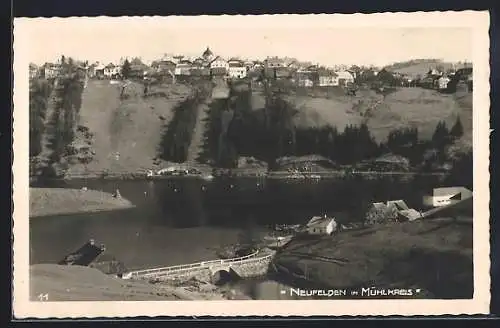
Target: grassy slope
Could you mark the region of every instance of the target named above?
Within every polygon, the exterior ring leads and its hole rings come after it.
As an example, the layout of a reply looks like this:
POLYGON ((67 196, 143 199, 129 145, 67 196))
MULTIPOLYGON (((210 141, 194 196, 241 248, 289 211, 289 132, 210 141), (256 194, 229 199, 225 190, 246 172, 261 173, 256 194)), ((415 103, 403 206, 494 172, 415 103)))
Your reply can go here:
POLYGON ((419 75, 424 76, 428 72, 430 68, 433 68, 437 66, 442 66, 446 70, 451 68, 453 64, 449 63, 443 62, 439 60, 430 60, 424 62, 406 65, 401 65, 398 67, 393 69, 392 66, 387 67, 388 70, 404 74, 408 74, 410 76, 414 76, 419 75))
POLYGON ((33 217, 64 214, 72 214, 86 212, 91 212, 112 210, 129 208, 134 206, 131 202, 125 199, 115 199, 111 194, 103 192, 90 190, 85 191, 74 189, 42 188, 30 188, 30 201, 29 216, 33 217))
POLYGON ((48 294, 49 301, 150 301, 173 300, 188 300, 217 299, 222 300, 221 296, 215 293, 199 293, 189 292, 184 289, 165 286, 158 286, 152 285, 146 282, 132 281, 128 281, 108 276, 95 269, 85 267, 73 266, 63 266, 47 264, 39 264, 30 267, 30 297, 32 301, 37 301, 37 296, 41 294, 48 294))
POLYGON ((157 95, 146 98, 142 97, 143 90, 141 84, 133 83, 126 88, 127 99, 120 101, 120 84, 111 84, 107 81, 89 81, 87 88, 84 90, 82 107, 80 113, 80 124, 89 128, 90 132, 94 133, 94 142, 92 146, 96 153, 92 162, 86 166, 81 164, 73 165, 68 172, 69 175, 85 172, 86 168, 89 172, 96 172, 107 170, 118 172, 135 172, 153 167, 153 160, 156 156, 164 124, 168 123, 172 115, 172 108, 188 96, 190 89, 182 85, 158 87, 151 88, 150 92, 157 95), (115 156, 119 152, 119 159, 115 156))
POLYGON ((439 120, 445 120, 450 128, 454 124, 457 114, 461 116, 465 132, 465 138, 471 139, 472 127, 472 117, 471 94, 444 95, 432 90, 417 88, 402 88, 388 95, 384 99, 370 90, 362 90, 354 97, 339 94, 328 98, 301 96, 289 96, 289 100, 293 102, 299 110, 295 125, 304 127, 331 124, 341 130, 348 124, 361 124, 365 119, 358 113, 368 108, 374 108, 373 115, 366 120, 368 126, 377 141, 384 141, 391 130, 399 127, 412 126, 418 127, 422 138, 430 139, 439 120))
POLYGON ((425 220, 370 228, 358 231, 352 231, 341 233, 334 237, 327 237, 317 240, 292 241, 283 253, 277 257, 277 262, 296 272, 303 272, 307 270, 309 278, 329 286, 343 288, 366 286, 410 288, 422 288, 428 296, 441 297, 472 297, 473 268, 472 253, 472 226, 470 222, 456 221, 444 219, 425 220), (314 256, 321 256, 332 259, 346 259, 345 265, 326 259, 321 260, 310 258, 314 256))

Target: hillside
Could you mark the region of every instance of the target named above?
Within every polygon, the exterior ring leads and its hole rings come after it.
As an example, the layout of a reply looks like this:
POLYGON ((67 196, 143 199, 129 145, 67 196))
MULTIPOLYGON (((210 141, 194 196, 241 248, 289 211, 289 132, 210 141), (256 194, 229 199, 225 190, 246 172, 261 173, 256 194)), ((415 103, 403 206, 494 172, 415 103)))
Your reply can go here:
MULTIPOLYGON (((423 139, 430 139, 438 122, 444 120, 450 128, 453 125, 457 115, 460 115, 464 128, 464 137, 471 140, 472 128, 472 94, 445 95, 432 90, 417 88, 401 88, 388 95, 385 98, 371 90, 360 90, 356 96, 352 97, 341 94, 324 97, 299 96, 293 95, 288 96, 287 100, 294 104, 299 111, 294 123, 299 127, 322 126, 328 124, 336 127, 342 131, 346 125, 366 123, 377 142, 385 141, 391 130, 402 127, 419 127, 419 137, 423 139)), ((261 100, 253 104, 263 104, 261 100)))
POLYGON ((362 230, 342 232, 333 237, 292 241, 276 259, 276 263, 290 271, 306 276, 317 284, 334 288, 354 288, 370 286, 400 288, 421 288, 423 295, 434 298, 472 298, 473 286, 472 232, 472 224, 469 218, 457 221, 452 219, 442 218, 366 228, 362 230))
POLYGON ((409 75, 410 76, 414 76, 419 75, 424 76, 428 72, 430 68, 434 68, 437 66, 443 67, 444 71, 445 70, 452 68, 452 63, 444 62, 442 60, 434 59, 419 59, 421 60, 416 60, 404 62, 396 63, 385 67, 386 70, 400 73, 409 75))
POLYGON ((222 300, 223 298, 219 293, 213 292, 193 292, 183 288, 153 285, 146 282, 124 280, 106 275, 95 269, 78 266, 64 266, 48 264, 38 264, 30 267, 30 297, 31 301, 37 301, 40 294, 46 294, 49 301, 150 301, 183 300, 201 300, 205 299, 212 300, 222 300))
MULTIPOLYGON (((172 109, 189 95, 191 91, 189 87, 182 85, 172 85, 158 86, 150 88, 148 97, 143 97, 143 85, 136 83, 131 83, 126 86, 123 99, 120 100, 121 84, 113 84, 105 81, 90 81, 83 93, 82 106, 80 113, 80 125, 86 127, 91 134, 90 147, 94 153, 93 158, 88 164, 82 163, 72 163, 67 173, 69 176, 83 174, 87 172, 101 172, 106 170, 116 172, 135 172, 152 168, 157 154, 157 148, 160 142, 164 126, 172 118, 172 109)), ((85 144, 86 140, 76 140, 75 143, 85 144)))

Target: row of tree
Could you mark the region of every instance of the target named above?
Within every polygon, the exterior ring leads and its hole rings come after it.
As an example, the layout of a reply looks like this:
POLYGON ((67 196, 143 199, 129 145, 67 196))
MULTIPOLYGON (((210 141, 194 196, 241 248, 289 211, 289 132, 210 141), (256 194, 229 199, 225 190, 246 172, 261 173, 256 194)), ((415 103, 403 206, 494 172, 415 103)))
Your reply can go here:
POLYGON ((30 80, 29 101, 29 141, 30 149, 29 151, 30 157, 36 156, 42 151, 42 137, 45 130, 45 122, 49 97, 50 97, 52 90, 52 84, 45 80, 30 80))
POLYGON ((173 117, 166 127, 161 143, 159 151, 160 157, 165 160, 180 163, 185 162, 188 156, 188 151, 192 140, 197 119, 198 119, 198 106, 205 95, 201 93, 196 93, 180 103, 173 111, 174 112, 173 117))
POLYGON ((427 141, 421 140, 417 128, 402 128, 391 131, 385 142, 377 143, 371 134, 366 124, 346 126, 341 132, 336 127, 328 126, 303 128, 297 127, 292 123, 297 111, 291 104, 272 94, 268 95, 266 108, 260 111, 251 109, 248 92, 242 92, 229 104, 222 102, 211 106, 207 139, 208 156, 214 159, 216 164, 222 167, 234 167, 239 156, 250 156, 266 161, 272 165, 277 158, 284 156, 299 156, 315 154, 321 155, 338 163, 348 165, 375 158, 385 153, 391 153, 408 158, 414 167, 446 162, 446 147, 463 135, 463 127, 459 117, 450 131, 444 122, 439 122, 431 140, 427 141))

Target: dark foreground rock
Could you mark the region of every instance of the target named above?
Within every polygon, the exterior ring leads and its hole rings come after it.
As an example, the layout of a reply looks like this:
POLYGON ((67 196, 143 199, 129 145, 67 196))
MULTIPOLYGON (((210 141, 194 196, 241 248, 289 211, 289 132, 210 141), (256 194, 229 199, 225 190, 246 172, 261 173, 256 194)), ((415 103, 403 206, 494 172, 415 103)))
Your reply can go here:
POLYGON ((276 257, 275 264, 279 272, 290 278, 320 286, 332 288, 358 288, 362 287, 393 288, 417 288, 422 290, 421 296, 444 299, 459 298, 473 298, 472 218, 439 218, 403 223, 396 223, 343 232, 334 236, 296 240, 291 241, 276 257))

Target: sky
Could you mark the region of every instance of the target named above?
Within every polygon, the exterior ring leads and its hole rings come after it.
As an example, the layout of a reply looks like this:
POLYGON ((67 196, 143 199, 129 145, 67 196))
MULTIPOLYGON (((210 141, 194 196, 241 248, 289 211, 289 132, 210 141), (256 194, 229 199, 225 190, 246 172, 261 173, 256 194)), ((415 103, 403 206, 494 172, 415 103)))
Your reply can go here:
POLYGON ((200 56, 207 46, 216 54, 225 57, 238 57, 252 59, 263 59, 269 56, 286 56, 327 66, 346 64, 385 66, 395 62, 413 59, 429 58, 455 62, 472 60, 472 28, 465 26, 453 25, 403 24, 409 19, 388 24, 375 24, 365 19, 359 22, 345 17, 338 18, 330 16, 324 17, 283 15, 286 19, 279 20, 281 16, 226 16, 119 18, 77 18, 25 19, 20 23, 14 22, 14 34, 17 27, 29 53, 29 61, 38 64, 54 61, 63 54, 80 60, 99 61, 104 63, 117 62, 123 57, 140 57, 147 62, 159 58, 166 53, 200 56))

